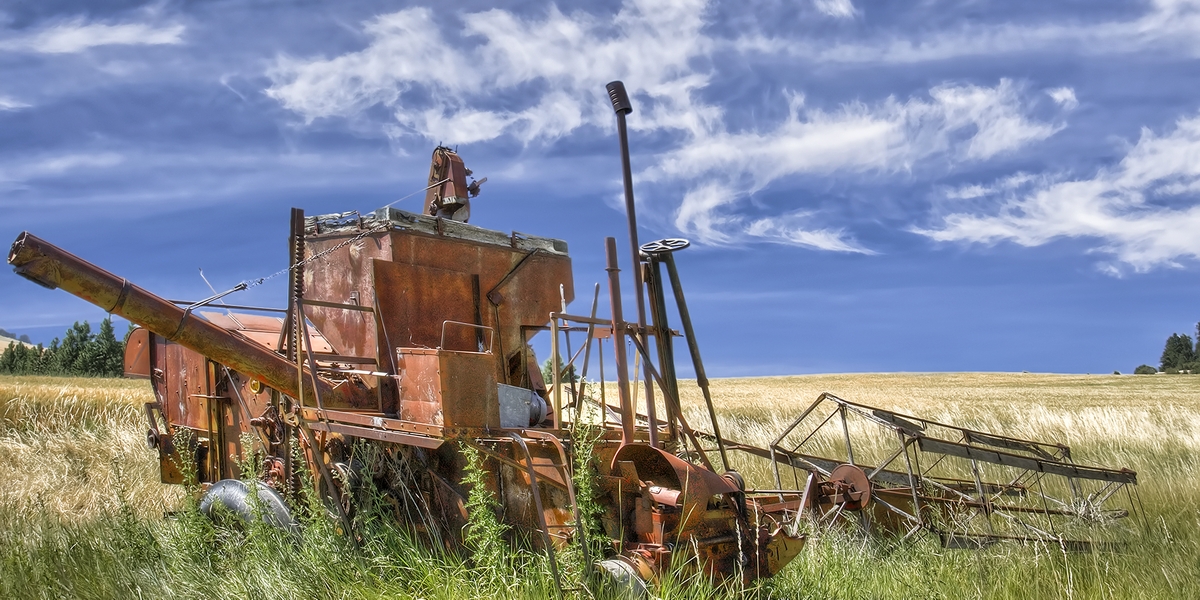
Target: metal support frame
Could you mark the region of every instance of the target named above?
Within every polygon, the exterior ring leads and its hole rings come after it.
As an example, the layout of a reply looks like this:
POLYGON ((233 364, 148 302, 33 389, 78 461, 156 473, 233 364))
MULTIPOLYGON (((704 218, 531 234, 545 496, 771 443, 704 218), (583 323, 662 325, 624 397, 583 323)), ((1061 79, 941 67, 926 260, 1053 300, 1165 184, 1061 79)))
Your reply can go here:
POLYGON ((1006 539, 1047 541, 1074 547, 1093 547, 1093 540, 1064 538, 1062 519, 1108 519, 1125 517, 1134 509, 1107 509, 1104 505, 1122 489, 1136 482, 1136 472, 1081 465, 1071 462, 1069 447, 978 432, 850 402, 826 393, 811 404, 764 450, 734 443, 731 448, 750 452, 771 460, 776 486, 782 488, 781 466, 827 476, 831 461, 803 452, 818 433, 834 426, 844 446, 847 460, 863 469, 873 486, 873 501, 954 545, 967 538, 980 543, 1006 539), (892 436, 900 445, 874 465, 863 464, 856 454, 849 421, 853 419, 875 426, 883 437, 892 436), (986 463, 1017 472, 1006 484, 986 481, 982 468, 986 463), (1088 481, 1099 488, 1085 497, 1082 490, 1088 481), (906 497, 912 507, 897 506, 895 498, 906 497), (921 468, 921 454, 937 457, 921 468), (950 477, 956 467, 970 479, 950 477), (903 455, 903 471, 891 467, 903 455), (1069 495, 1064 499, 1057 497, 1056 489, 1069 495), (835 416, 839 417, 836 426, 829 423, 835 416))

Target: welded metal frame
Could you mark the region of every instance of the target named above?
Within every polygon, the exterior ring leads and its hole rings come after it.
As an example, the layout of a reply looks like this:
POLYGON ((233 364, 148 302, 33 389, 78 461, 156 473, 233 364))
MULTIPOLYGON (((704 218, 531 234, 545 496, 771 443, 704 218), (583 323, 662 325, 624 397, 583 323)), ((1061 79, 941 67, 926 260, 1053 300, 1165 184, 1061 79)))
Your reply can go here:
POLYGON ((906 537, 921 529, 937 535, 945 546, 985 545, 1002 540, 1039 541, 1080 549, 1106 542, 1077 525, 1112 521, 1129 516, 1134 509, 1130 487, 1138 482, 1134 471, 1075 464, 1068 446, 992 434, 852 402, 824 392, 764 449, 753 453, 770 459, 777 488, 783 488, 783 469, 792 468, 795 482, 803 471, 828 476, 834 461, 818 454, 815 440, 844 446, 847 462, 854 465, 857 436, 852 433, 851 420, 875 429, 874 439, 895 438, 895 447, 873 465, 858 463, 872 483, 872 501, 910 525, 906 537), (982 473, 989 466, 1010 476, 998 482, 987 481, 982 473), (1123 489, 1130 501, 1124 509, 1110 506, 1123 489), (955 469, 948 467, 955 461, 962 478, 951 476, 955 469))

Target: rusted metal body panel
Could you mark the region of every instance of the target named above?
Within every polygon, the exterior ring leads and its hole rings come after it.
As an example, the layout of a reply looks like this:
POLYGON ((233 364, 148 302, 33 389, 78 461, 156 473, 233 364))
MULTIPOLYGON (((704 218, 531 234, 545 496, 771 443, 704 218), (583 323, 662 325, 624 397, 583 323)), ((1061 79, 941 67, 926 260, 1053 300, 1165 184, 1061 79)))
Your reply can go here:
MULTIPOLYGON (((494 381, 508 383, 528 381, 523 328, 545 326, 549 313, 574 299, 572 272, 564 244, 556 240, 513 234, 508 236, 470 225, 388 209, 370 217, 348 220, 335 215, 309 218, 305 240, 307 256, 322 256, 304 269, 306 300, 369 306, 374 312, 310 305, 305 312, 338 354, 374 359, 375 370, 391 371, 396 348, 441 348, 458 351, 491 351, 494 381)), ((377 381, 368 379, 364 384, 375 389, 377 381)))
POLYGON ((499 409, 493 363, 495 358, 489 354, 406 348, 398 349, 397 367, 400 371, 400 419, 447 428, 499 428, 499 409))
MULTIPOLYGON (((309 257, 329 250, 324 259, 307 263, 304 270, 305 299, 340 304, 374 307, 376 294, 371 271, 375 259, 390 260, 390 246, 386 235, 368 236, 331 251, 330 250, 354 236, 350 233, 329 235, 324 237, 306 237, 306 252, 309 257)), ((306 312, 316 329, 326 336, 328 343, 341 354, 364 357, 378 358, 381 340, 377 340, 373 313, 369 312, 316 306, 307 306, 306 312)))
POLYGON ((472 323, 476 320, 475 308, 478 300, 473 297, 472 275, 467 273, 401 263, 376 261, 373 268, 376 287, 384 301, 381 318, 389 340, 401 348, 444 348, 462 351, 481 350, 476 342, 476 331, 452 326, 447 333, 444 326, 445 322, 472 323), (443 332, 450 336, 443 340, 443 332))
POLYGON ((140 328, 133 331, 126 340, 123 375, 128 378, 147 379, 151 378, 151 354, 150 331, 140 328))

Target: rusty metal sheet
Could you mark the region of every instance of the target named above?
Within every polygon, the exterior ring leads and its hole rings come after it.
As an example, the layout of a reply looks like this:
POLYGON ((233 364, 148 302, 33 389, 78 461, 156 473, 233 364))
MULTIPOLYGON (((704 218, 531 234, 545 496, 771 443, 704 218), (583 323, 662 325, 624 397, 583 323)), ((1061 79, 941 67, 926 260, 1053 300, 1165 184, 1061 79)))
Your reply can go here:
POLYGON ((187 427, 196 430, 209 431, 210 427, 206 397, 209 393, 207 371, 204 357, 178 344, 169 342, 155 335, 156 348, 154 354, 157 360, 155 367, 161 374, 161 378, 156 377, 156 388, 159 388, 164 413, 171 425, 187 427))
MULTIPOLYGON (((397 230, 390 233, 392 253, 391 259, 396 263, 444 270, 479 277, 481 322, 495 330, 496 378, 507 383, 507 359, 525 347, 521 326, 542 326, 549 322, 549 312, 561 310, 560 284, 567 301, 573 300, 574 293, 570 259, 566 255, 541 251, 532 252, 494 244, 397 230)), ((470 297, 469 292, 458 300, 469 311, 461 321, 474 322, 474 307, 461 299, 470 297)), ((385 302, 384 285, 377 279, 381 302, 385 302)), ((393 345, 400 347, 406 345, 392 337, 393 345)), ((385 306, 384 315, 399 307, 385 306)))
MULTIPOLYGON (((381 316, 390 341, 398 347, 437 348, 443 345, 444 322, 449 321, 472 323, 475 319, 475 307, 472 278, 469 273, 383 261, 375 261, 375 279, 381 306, 381 316)), ((463 351, 478 350, 476 330, 459 326, 445 328, 445 349, 463 351)))
MULTIPOLYGON (((329 251, 321 259, 306 263, 304 270, 304 299, 343 304, 354 304, 369 307, 374 306, 373 269, 372 263, 377 259, 389 259, 391 254, 390 239, 385 232, 373 234, 331 251, 359 232, 349 232, 308 237, 305 241, 306 257, 329 251)), ((373 313, 345 309, 316 306, 305 306, 310 320, 325 336, 338 353, 363 357, 382 358, 386 362, 390 349, 378 339, 373 313)))
POLYGON ((152 373, 150 332, 142 327, 132 330, 126 341, 124 357, 124 376, 128 378, 149 379, 152 373))
POLYGON ((444 427, 499 427, 499 411, 497 387, 493 367, 493 356, 486 354, 417 349, 399 349, 397 358, 400 371, 400 419, 444 427))

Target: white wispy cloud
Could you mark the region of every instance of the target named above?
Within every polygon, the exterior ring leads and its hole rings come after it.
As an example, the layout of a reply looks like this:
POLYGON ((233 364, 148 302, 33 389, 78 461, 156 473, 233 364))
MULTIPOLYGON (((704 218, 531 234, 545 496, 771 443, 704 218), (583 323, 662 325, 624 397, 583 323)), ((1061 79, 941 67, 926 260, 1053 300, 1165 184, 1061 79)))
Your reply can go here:
POLYGON ((72 20, 45 25, 27 34, 0 38, 0 50, 58 54, 78 53, 94 47, 113 45, 166 45, 181 44, 186 27, 180 24, 156 25, 145 23, 118 23, 114 24, 90 22, 81 17, 72 20))
POLYGON ((1142 272, 1158 266, 1175 266, 1183 259, 1200 259, 1200 167, 1200 115, 1180 119, 1172 130, 1160 135, 1146 129, 1118 165, 1098 170, 1091 178, 1070 178, 1064 175, 1023 176, 1019 181, 980 187, 976 196, 992 199, 989 209, 969 212, 953 212, 943 217, 937 226, 914 230, 935 240, 991 244, 1007 240, 1025 246, 1039 246, 1060 238, 1081 238, 1097 240, 1096 250, 1112 255, 1119 265, 1104 265, 1105 270, 1116 272, 1120 264, 1142 272))
POLYGON ((996 194, 1017 189, 1036 179, 1034 175, 1026 173, 1018 173, 1003 178, 989 185, 973 184, 945 190, 944 197, 953 200, 969 200, 986 197, 996 194))
POLYGON ((676 227, 708 243, 731 243, 745 240, 747 236, 837 251, 866 251, 837 231, 804 229, 806 213, 800 212, 769 219, 752 219, 742 214, 738 205, 750 195, 779 179, 799 174, 829 174, 837 172, 892 172, 906 170, 917 162, 938 155, 954 160, 981 160, 1016 149, 1054 134, 1062 126, 1034 121, 1024 115, 1018 86, 1004 79, 994 87, 942 85, 930 90, 928 99, 912 98, 903 102, 892 98, 873 106, 860 103, 847 104, 836 112, 804 109, 802 96, 793 97, 788 117, 774 128, 763 131, 728 132, 720 129, 700 135, 675 150, 664 154, 657 165, 643 173, 647 179, 692 182, 675 216, 676 227))
POLYGON ((0 96, 0 111, 15 111, 32 106, 28 104, 7 96, 0 96))
POLYGON ((33 157, 0 164, 0 189, 19 187, 27 182, 40 179, 54 178, 84 170, 93 170, 113 167, 123 162, 124 156, 113 152, 77 152, 54 155, 33 157))
POLYGON ((1060 87, 1046 90, 1046 94, 1060 106, 1067 110, 1073 110, 1078 107, 1079 103, 1073 89, 1069 87, 1060 87))
POLYGON ((1046 51, 1051 48, 1081 54, 1112 54, 1154 49, 1175 48, 1196 56, 1200 54, 1200 0, 1153 0, 1145 2, 1146 11, 1137 18, 1089 23, 1065 21, 1019 24, 966 24, 956 28, 931 32, 922 30, 919 34, 883 34, 873 39, 852 42, 820 43, 770 36, 748 35, 732 40, 734 47, 744 51, 787 54, 820 62, 837 63, 915 63, 965 57, 1046 51))
POLYGON ((840 18, 850 18, 856 15, 858 12, 850 0, 813 0, 815 6, 818 11, 829 16, 840 18))
POLYGON ((695 71, 690 62, 707 54, 708 38, 702 34, 704 0, 640 0, 627 2, 615 16, 605 19, 585 13, 564 14, 552 5, 544 16, 527 19, 499 9, 461 15, 464 44, 450 43, 428 8, 412 8, 374 18, 363 25, 371 41, 365 49, 329 59, 280 58, 268 74, 274 83, 266 93, 310 121, 321 117, 352 116, 369 106, 381 105, 392 109, 401 129, 434 140, 473 142, 511 134, 524 142, 561 137, 584 125, 609 125, 613 114, 604 108, 603 85, 613 79, 625 79, 631 94, 642 96, 636 127, 693 129, 718 116, 719 110, 692 103, 692 92, 708 83, 708 76, 695 71), (494 109, 496 93, 513 93, 513 109, 494 109), (427 92, 422 99, 409 99, 405 94, 414 88, 427 92))
MULTIPOLYGON (((728 130, 722 109, 701 95, 715 76, 709 60, 725 47, 705 26, 705 0, 627 0, 613 17, 581 12, 563 13, 552 5, 541 15, 525 17, 500 9, 459 15, 462 38, 437 22, 429 8, 411 8, 373 18, 362 27, 370 42, 363 49, 331 58, 280 57, 268 74, 273 83, 266 93, 308 121, 332 117, 358 119, 371 107, 387 107, 395 119, 381 128, 393 137, 416 135, 434 141, 465 143, 511 136, 527 144, 559 139, 585 126, 611 127, 613 116, 602 88, 611 79, 624 79, 638 109, 630 127, 665 133, 676 146, 657 155, 639 179, 672 188, 676 202, 667 221, 702 242, 731 244, 759 240, 838 251, 869 252, 840 229, 820 226, 818 217, 800 205, 771 216, 753 215, 743 209, 749 195, 795 173, 897 172, 935 155, 954 161, 989 159, 1051 136, 1063 126, 1029 119, 1022 86, 1003 79, 994 87, 943 84, 930 89, 927 97, 848 104, 836 111, 808 110, 799 95, 790 96, 791 110, 782 122, 747 130, 728 130)), ((855 10, 849 2, 822 5, 834 12, 855 10)))

